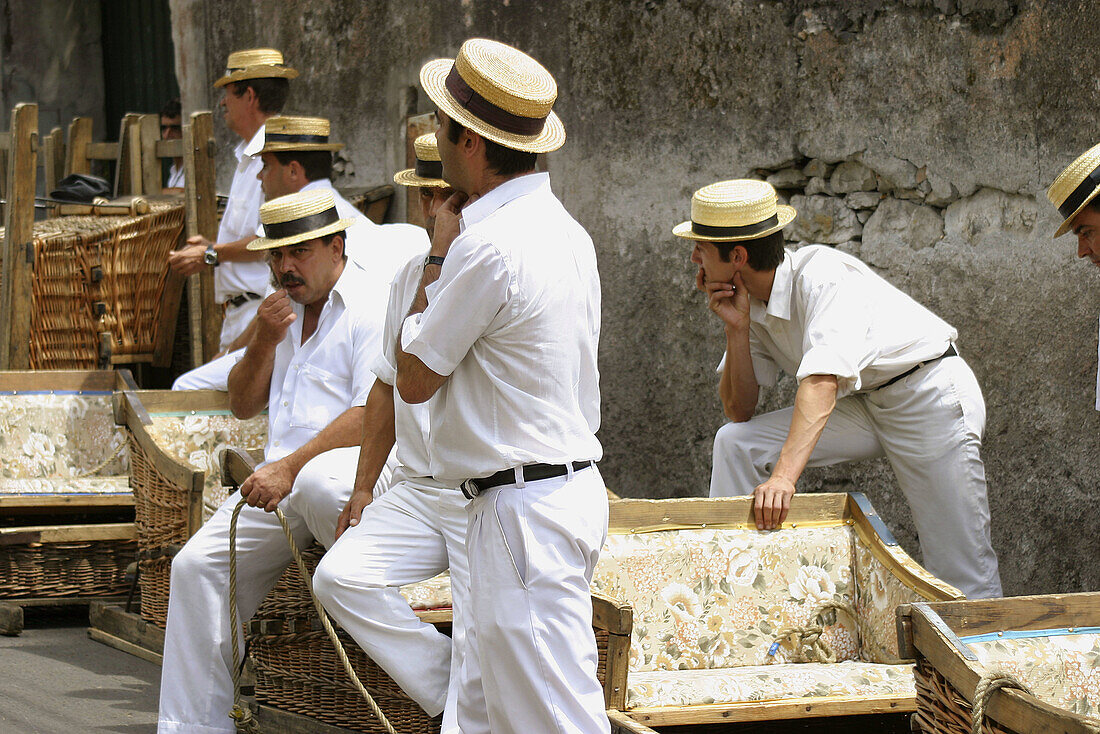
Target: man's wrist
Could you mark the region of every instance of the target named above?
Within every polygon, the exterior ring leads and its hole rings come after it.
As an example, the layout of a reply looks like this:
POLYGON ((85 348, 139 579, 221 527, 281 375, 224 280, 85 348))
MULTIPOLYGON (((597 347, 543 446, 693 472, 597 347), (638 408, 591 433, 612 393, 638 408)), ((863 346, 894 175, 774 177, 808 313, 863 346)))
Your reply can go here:
POLYGON ((445 255, 428 254, 425 259, 425 266, 429 265, 433 265, 441 267, 443 266, 445 259, 445 255))
POLYGON ((220 264, 219 255, 215 248, 215 244, 209 241, 203 251, 203 262, 207 265, 216 267, 220 264))

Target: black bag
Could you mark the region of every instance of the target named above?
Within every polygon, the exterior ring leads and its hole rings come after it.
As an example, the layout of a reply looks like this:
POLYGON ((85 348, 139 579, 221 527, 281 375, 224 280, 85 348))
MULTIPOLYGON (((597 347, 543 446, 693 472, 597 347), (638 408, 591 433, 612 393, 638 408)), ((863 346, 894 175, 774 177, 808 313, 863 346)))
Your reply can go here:
POLYGON ((109 197, 111 193, 111 186, 105 179, 87 174, 73 173, 58 182, 57 188, 50 193, 50 198, 60 202, 84 204, 91 204, 96 197, 109 197))

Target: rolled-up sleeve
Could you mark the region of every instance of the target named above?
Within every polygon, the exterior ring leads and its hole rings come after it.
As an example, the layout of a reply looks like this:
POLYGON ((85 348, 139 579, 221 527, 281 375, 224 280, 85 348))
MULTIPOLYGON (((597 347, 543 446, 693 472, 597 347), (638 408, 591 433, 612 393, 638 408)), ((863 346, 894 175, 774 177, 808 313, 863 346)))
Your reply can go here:
POLYGON ((862 387, 860 374, 863 368, 872 363, 876 355, 870 337, 871 320, 866 301, 860 299, 851 284, 847 283, 843 272, 837 272, 835 277, 814 286, 799 296, 805 298, 806 324, 803 341, 803 355, 796 374, 798 382, 811 375, 835 375, 838 380, 838 398, 856 391, 862 387))
POLYGON ((370 367, 374 375, 385 383, 392 386, 396 381, 396 342, 407 305, 400 302, 403 271, 399 273, 391 284, 382 338, 381 348, 370 367))
POLYGON ((483 239, 471 236, 456 240, 445 260, 440 277, 427 291, 428 307, 412 324, 407 318, 402 328, 402 347, 405 352, 416 356, 430 369, 437 374, 446 376, 451 374, 473 345, 486 331, 506 306, 513 288, 511 274, 505 259, 496 247, 483 239))

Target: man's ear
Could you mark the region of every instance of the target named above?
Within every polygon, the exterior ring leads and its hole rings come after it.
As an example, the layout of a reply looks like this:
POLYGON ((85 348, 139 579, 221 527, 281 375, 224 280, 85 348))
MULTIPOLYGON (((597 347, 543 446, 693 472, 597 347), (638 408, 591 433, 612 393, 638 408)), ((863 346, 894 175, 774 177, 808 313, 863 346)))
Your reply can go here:
POLYGON ((467 127, 464 131, 459 141, 463 151, 467 156, 472 157, 478 152, 478 150, 484 147, 484 140, 480 134, 467 127))
POLYGON ((731 252, 730 261, 739 269, 745 267, 747 260, 747 251, 745 247, 741 245, 735 245, 731 252))
POLYGON ((304 168, 299 160, 292 160, 287 167, 291 177, 296 180, 305 180, 305 173, 304 168))

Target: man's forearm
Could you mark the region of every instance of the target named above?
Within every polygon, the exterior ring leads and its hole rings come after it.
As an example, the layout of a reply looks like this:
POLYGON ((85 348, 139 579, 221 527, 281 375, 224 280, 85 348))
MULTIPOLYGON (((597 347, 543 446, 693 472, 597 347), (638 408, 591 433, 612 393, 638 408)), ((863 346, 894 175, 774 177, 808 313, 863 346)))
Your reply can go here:
POLYGON ((262 411, 268 401, 277 345, 270 345, 253 339, 242 358, 232 369, 228 378, 227 387, 229 394, 230 409, 234 416, 242 420, 254 417, 262 411))
POLYGON ((803 379, 796 394, 790 431, 788 437, 783 446, 772 475, 783 478, 794 485, 804 470, 836 404, 837 378, 832 375, 812 375, 803 379))
POLYGON ((743 422, 751 419, 755 412, 759 394, 759 388, 752 363, 747 331, 727 332, 727 343, 725 367, 720 379, 720 396, 726 416, 734 422, 743 422))
POLYGON ((371 492, 384 467, 390 452, 395 442, 395 421, 393 387, 377 379, 368 397, 364 412, 361 448, 354 487, 355 491, 371 492))
POLYGON ((263 260, 267 253, 263 251, 247 251, 247 244, 257 238, 253 235, 235 241, 215 244, 214 248, 217 254, 219 263, 232 262, 251 262, 263 260))
POLYGON ((308 442, 282 460, 288 465, 295 477, 308 461, 320 454, 333 449, 359 445, 362 435, 365 406, 353 406, 342 413, 308 442))

